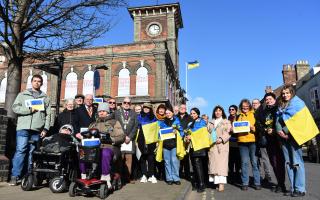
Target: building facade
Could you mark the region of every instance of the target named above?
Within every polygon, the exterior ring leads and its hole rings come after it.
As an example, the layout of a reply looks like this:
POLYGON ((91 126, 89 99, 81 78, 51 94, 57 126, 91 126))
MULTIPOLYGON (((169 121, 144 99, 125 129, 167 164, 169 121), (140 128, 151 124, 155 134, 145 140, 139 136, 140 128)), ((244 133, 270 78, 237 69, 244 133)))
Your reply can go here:
MULTIPOLYGON (((158 103, 164 103, 175 105, 184 100, 184 94, 179 81, 179 61, 178 38, 179 29, 183 28, 181 12, 179 3, 152 6, 136 7, 128 8, 128 12, 133 20, 134 26, 134 39, 133 43, 127 44, 104 46, 73 50, 63 53, 64 58, 60 96, 60 100, 72 98, 79 93, 84 94, 105 95, 115 97, 118 103, 126 96, 131 96, 133 103, 141 103, 145 102, 158 103), (107 66, 107 70, 95 68, 102 65, 107 66)), ((44 80, 44 84, 41 89, 51 97, 52 102, 56 102, 57 80, 56 76, 34 68, 37 64, 24 62, 21 90, 31 87, 31 77, 35 74, 41 74, 44 80)), ((5 102, 6 81, 7 83, 6 72, 7 68, 5 57, 0 55, 0 103, 5 102)))

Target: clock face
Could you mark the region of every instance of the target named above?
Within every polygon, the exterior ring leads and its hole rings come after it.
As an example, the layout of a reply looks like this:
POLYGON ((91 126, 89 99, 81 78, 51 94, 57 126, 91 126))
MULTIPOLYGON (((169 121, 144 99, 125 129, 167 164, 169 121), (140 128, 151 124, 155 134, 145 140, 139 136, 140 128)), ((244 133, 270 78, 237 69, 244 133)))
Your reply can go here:
POLYGON ((160 26, 157 24, 153 24, 149 26, 148 31, 150 35, 154 36, 159 35, 160 31, 160 26))

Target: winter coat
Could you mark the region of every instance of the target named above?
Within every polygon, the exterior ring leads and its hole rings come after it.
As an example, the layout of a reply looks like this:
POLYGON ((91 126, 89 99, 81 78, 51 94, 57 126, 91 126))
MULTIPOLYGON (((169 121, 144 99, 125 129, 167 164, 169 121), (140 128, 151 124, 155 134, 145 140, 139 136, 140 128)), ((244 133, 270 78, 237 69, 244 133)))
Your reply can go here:
POLYGON ((89 115, 87 109, 85 105, 82 105, 76 109, 76 114, 78 117, 78 121, 76 125, 80 131, 81 128, 88 128, 90 124, 96 121, 97 109, 97 108, 93 106, 92 114, 91 118, 89 115))
MULTIPOLYGON (((240 143, 244 143, 255 142, 256 140, 255 135, 255 131, 249 131, 251 132, 243 133, 238 133, 238 142, 240 143)), ((249 121, 251 126, 254 126, 256 121, 254 115, 254 111, 252 110, 245 114, 241 112, 238 116, 236 121, 249 121)))
POLYGON ((188 124, 193 121, 192 120, 192 119, 190 115, 186 113, 185 114, 182 118, 180 114, 177 115, 178 119, 179 118, 182 129, 185 130, 188 128, 188 124))
MULTIPOLYGON (((162 121, 158 121, 158 123, 160 127, 160 129, 168 128, 171 127, 175 127, 179 130, 179 134, 183 137, 184 135, 183 130, 180 124, 180 121, 178 117, 174 116, 171 120, 167 118, 164 118, 166 119, 162 121)), ((173 139, 168 139, 163 141, 163 148, 170 150, 174 148, 176 148, 177 143, 176 138, 171 138, 173 139)))
POLYGON ((111 144, 105 144, 102 146, 106 147, 110 147, 113 145, 118 146, 120 146, 125 140, 125 135, 120 124, 120 122, 115 120, 116 119, 104 118, 98 118, 97 120, 89 125, 89 128, 96 128, 101 132, 109 133, 110 135, 110 137, 113 143, 111 146, 111 144), (112 130, 110 133, 110 129, 112 130))
POLYGON ((132 151, 121 151, 124 153, 128 153, 135 154, 136 150, 134 149, 136 148, 135 145, 134 140, 136 136, 137 132, 138 122, 136 113, 131 108, 128 112, 128 117, 127 121, 125 118, 125 114, 123 108, 119 108, 121 109, 116 110, 114 114, 115 119, 120 122, 120 124, 125 135, 129 137, 132 142, 132 151))
MULTIPOLYGON (((217 139, 221 138, 222 142, 222 143, 218 144, 214 144, 209 150, 208 154, 209 160, 209 166, 208 168, 209 174, 223 176, 227 176, 228 174, 228 168, 229 142, 231 125, 229 120, 225 119, 224 119, 217 125, 216 129, 217 139)), ((208 123, 208 129, 210 133, 211 133, 214 128, 213 124, 215 120, 212 120, 211 123, 208 123)))
POLYGON ((50 127, 51 115, 51 109, 50 100, 45 93, 41 92, 38 98, 36 99, 44 99, 44 111, 39 111, 32 113, 30 108, 26 106, 26 100, 28 100, 35 99, 32 94, 29 90, 25 90, 25 91, 19 93, 14 102, 12 106, 12 108, 13 112, 17 114, 18 118, 17 125, 17 129, 15 130, 21 130, 25 129, 26 130, 43 131, 43 130, 48 131, 50 127))
POLYGON ((64 109, 63 112, 60 113, 55 121, 54 130, 56 131, 53 133, 58 133, 58 131, 63 125, 67 124, 71 124, 73 126, 74 132, 75 133, 79 133, 80 131, 79 127, 76 125, 78 125, 79 117, 76 112, 75 110, 70 110, 64 109))
POLYGON ((156 117, 152 114, 151 113, 145 114, 142 110, 141 114, 139 114, 137 118, 139 123, 138 126, 138 135, 137 139, 138 147, 141 153, 144 154, 154 154, 154 152, 156 148, 156 143, 152 143, 147 145, 145 142, 145 139, 142 127, 142 125, 152 123, 157 121, 156 117))

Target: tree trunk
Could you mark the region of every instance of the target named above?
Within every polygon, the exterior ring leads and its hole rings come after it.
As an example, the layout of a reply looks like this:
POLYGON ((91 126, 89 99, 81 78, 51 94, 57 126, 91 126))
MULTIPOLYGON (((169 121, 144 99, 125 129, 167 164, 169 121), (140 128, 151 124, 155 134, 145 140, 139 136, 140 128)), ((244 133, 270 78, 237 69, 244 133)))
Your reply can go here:
POLYGON ((16 97, 20 91, 21 87, 22 69, 22 61, 21 61, 18 59, 10 59, 8 65, 8 72, 7 81, 6 94, 5 105, 5 109, 7 112, 7 116, 13 118, 17 117, 16 116, 16 115, 12 110, 12 105, 16 97))

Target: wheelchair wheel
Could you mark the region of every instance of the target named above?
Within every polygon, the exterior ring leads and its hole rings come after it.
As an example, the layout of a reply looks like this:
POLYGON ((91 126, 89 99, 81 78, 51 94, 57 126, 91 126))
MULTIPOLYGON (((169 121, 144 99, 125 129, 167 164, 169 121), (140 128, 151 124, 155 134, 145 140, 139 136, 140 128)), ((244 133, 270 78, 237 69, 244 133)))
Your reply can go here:
POLYGON ((76 189, 77 191, 77 184, 74 182, 72 182, 69 187, 69 196, 71 197, 75 197, 77 194, 76 189))
POLYGON ((33 175, 31 174, 29 174, 23 177, 25 178, 22 179, 21 186, 22 190, 26 191, 30 191, 32 189, 33 183, 33 175))
POLYGON ((60 193, 66 190, 66 183, 64 179, 65 178, 58 177, 56 177, 52 179, 49 183, 50 190, 54 193, 60 193))
POLYGON ((99 195, 100 199, 105 199, 107 197, 108 193, 108 189, 107 184, 101 184, 99 192, 99 195))

